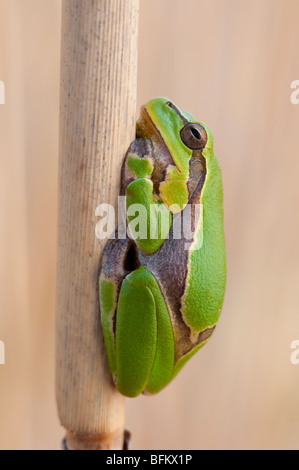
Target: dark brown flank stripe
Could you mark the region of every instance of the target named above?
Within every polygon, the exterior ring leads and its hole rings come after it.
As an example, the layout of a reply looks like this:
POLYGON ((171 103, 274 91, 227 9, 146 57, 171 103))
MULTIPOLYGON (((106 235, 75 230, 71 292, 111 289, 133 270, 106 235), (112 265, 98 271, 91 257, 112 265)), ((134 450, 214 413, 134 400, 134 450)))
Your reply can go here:
MULTIPOLYGON (((190 327, 183 321, 181 310, 182 306, 181 302, 185 291, 188 272, 188 264, 190 252, 185 247, 186 240, 183 235, 183 225, 181 222, 182 231, 180 240, 173 239, 173 226, 170 231, 169 238, 170 243, 164 243, 157 252, 147 255, 141 252, 139 255, 141 264, 150 271, 156 278, 171 313, 176 342, 176 360, 186 354, 198 344, 207 340, 215 328, 209 328, 199 333, 196 343, 190 341, 191 332, 190 327)), ((189 203, 192 204, 192 210, 195 210, 194 205, 200 203, 200 198, 206 175, 206 171, 205 160, 201 152, 195 151, 196 157, 200 159, 202 163, 202 171, 197 179, 197 184, 190 194, 189 187, 188 189, 190 196, 189 203)), ((183 218, 183 212, 173 216, 183 218)), ((193 232, 196 227, 192 227, 193 232)))

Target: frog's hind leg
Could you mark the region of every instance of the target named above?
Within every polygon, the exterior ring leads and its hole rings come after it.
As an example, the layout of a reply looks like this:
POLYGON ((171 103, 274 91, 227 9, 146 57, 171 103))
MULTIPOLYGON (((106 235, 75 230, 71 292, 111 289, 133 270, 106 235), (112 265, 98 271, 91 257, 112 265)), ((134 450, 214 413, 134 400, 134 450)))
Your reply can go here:
POLYGON ((174 357, 175 353, 173 333, 169 313, 160 288, 152 273, 143 267, 140 267, 126 277, 122 284, 118 300, 115 331, 116 341, 115 347, 116 385, 120 392, 127 396, 136 396, 143 392, 156 393, 170 381, 174 366, 174 357))
POLYGON ((103 251, 101 263, 101 267, 99 281, 99 295, 102 327, 110 369, 115 379, 116 369, 115 342, 116 313, 119 294, 123 280, 130 272, 136 270, 140 265, 137 252, 136 247, 133 241, 127 238, 123 239, 116 238, 108 241, 103 251))

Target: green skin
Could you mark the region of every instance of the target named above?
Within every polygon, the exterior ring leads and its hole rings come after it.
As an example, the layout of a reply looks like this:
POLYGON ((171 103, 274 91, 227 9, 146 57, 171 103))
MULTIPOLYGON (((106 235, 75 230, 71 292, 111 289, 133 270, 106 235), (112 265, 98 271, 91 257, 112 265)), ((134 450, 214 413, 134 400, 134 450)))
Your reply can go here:
MULTIPOLYGON (((137 125, 136 139, 129 148, 124 161, 121 178, 121 195, 126 195, 127 211, 134 204, 143 204, 148 215, 147 231, 155 229, 157 238, 117 239, 108 241, 103 253, 101 273, 99 278, 101 319, 110 369, 118 390, 125 396, 134 397, 142 393, 154 394, 166 386, 175 376, 183 366, 210 338, 218 321, 223 302, 226 280, 225 244, 223 226, 223 199, 221 171, 213 150, 213 138, 209 129, 190 115, 181 111, 165 98, 157 98, 148 102, 142 109, 137 125), (173 218, 183 217, 186 204, 190 204, 193 210, 196 204, 201 204, 201 213, 191 239, 173 237, 173 218), (199 124, 201 144, 194 148, 182 133, 190 124, 199 124), (161 229, 161 213, 166 214, 166 228, 161 229), (194 248, 200 245, 200 249, 186 250, 186 241, 194 248)), ((134 221, 135 214, 127 216, 129 223, 134 221)), ((195 137, 187 130, 187 139, 195 137)))

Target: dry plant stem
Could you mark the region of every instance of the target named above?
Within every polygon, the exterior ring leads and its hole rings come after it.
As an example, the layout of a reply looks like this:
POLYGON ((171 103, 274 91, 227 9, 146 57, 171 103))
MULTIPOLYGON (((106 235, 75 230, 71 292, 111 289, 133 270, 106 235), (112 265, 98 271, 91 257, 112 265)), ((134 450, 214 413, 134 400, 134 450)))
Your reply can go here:
POLYGON ((62 24, 59 185, 56 326, 56 390, 58 410, 61 423, 66 429, 68 449, 122 449, 124 433, 124 399, 117 391, 112 382, 105 352, 99 316, 98 280, 101 252, 105 243, 96 239, 95 228, 98 218, 94 215, 97 205, 103 203, 116 204, 118 194, 121 163, 127 147, 134 137, 135 128, 138 9, 138 0, 62 0, 62 24))

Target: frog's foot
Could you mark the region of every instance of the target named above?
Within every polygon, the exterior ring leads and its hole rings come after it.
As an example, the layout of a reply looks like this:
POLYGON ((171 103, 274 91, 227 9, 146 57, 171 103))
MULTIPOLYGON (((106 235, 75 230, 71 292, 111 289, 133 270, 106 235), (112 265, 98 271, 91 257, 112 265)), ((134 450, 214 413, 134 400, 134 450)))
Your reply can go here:
POLYGON ((125 278, 122 284, 118 301, 115 330, 115 348, 116 384, 120 392, 127 396, 134 397, 143 392, 156 393, 166 385, 170 380, 173 372, 175 351, 173 332, 169 313, 163 296, 159 286, 152 273, 143 267, 140 267, 125 278))

